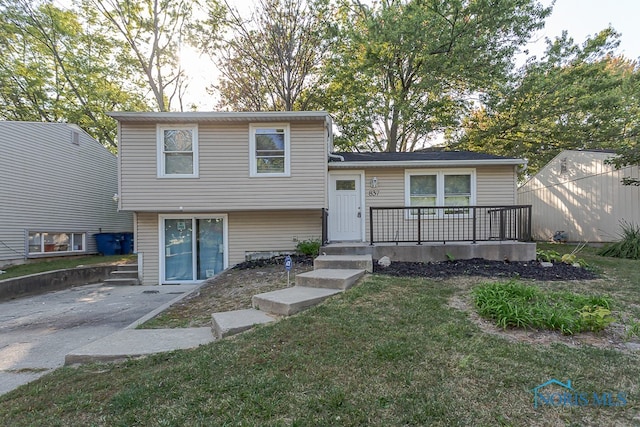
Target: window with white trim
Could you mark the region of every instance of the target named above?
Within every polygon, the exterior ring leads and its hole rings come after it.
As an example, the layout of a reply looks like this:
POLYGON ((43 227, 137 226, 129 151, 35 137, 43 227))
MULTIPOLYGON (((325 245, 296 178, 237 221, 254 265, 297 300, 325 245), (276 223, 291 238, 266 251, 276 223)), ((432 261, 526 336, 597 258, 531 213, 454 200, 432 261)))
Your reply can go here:
POLYGON ((198 176, 198 130, 196 125, 158 125, 157 131, 158 147, 158 176, 179 178, 184 177, 189 178, 198 176))
POLYGON ((250 176, 290 176, 290 133, 288 124, 251 124, 250 129, 250 176))
MULTIPOLYGON (((447 209, 427 209, 421 210, 423 216, 440 217, 447 215, 467 215, 470 211, 463 207, 475 205, 476 201, 475 178, 475 169, 466 170, 406 170, 405 175, 405 200, 406 206, 441 206, 452 207, 447 209)), ((409 210, 409 217, 414 217, 418 215, 417 210, 409 210)))
POLYGON ((86 233, 62 232, 50 233, 52 232, 29 232, 28 243, 28 251, 30 255, 36 254, 51 253, 78 252, 85 252, 86 242, 86 233))

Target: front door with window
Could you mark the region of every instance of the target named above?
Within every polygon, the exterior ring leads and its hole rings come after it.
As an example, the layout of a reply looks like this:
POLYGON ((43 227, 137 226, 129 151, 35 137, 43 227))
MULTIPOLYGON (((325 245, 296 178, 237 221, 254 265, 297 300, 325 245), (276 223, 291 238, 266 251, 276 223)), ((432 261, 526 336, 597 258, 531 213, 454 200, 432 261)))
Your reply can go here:
POLYGON ((222 271, 226 267, 225 254, 225 225, 224 218, 164 217, 162 221, 162 239, 164 251, 162 255, 161 283, 173 283, 192 282, 205 280, 222 271))
POLYGON ((363 212, 361 188, 361 174, 331 174, 330 183, 330 192, 328 226, 329 241, 362 241, 363 217, 363 212))

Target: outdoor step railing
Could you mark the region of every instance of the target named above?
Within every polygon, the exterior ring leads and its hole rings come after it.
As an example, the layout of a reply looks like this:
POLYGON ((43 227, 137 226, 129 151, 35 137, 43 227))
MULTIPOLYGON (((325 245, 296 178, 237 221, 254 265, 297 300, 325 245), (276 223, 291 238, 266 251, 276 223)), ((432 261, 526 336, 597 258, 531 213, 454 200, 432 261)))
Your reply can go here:
POLYGON ((369 207, 369 228, 370 244, 381 243, 415 243, 419 245, 425 242, 457 242, 500 241, 531 241, 531 205, 518 205, 502 206, 444 206, 422 207, 369 207))

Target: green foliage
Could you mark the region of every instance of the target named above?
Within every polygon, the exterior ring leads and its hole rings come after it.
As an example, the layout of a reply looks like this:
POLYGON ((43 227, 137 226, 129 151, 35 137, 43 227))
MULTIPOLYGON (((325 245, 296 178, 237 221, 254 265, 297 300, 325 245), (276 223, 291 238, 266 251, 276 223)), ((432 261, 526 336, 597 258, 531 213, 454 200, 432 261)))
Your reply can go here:
POLYGON ((613 54, 619 43, 619 35, 611 28, 607 28, 585 42, 581 47, 565 34, 553 42, 549 42, 545 56, 539 61, 533 58, 523 66, 508 84, 497 86, 483 97, 483 104, 465 120, 463 133, 451 138, 453 148, 462 149, 528 158, 527 174, 532 175, 564 149, 621 149, 637 145, 640 105, 640 73, 634 61, 613 54))
POLYGON ((332 25, 329 21, 332 15, 328 10, 328 2, 324 0, 260 0, 250 20, 246 20, 237 9, 230 8, 227 26, 233 36, 210 52, 218 61, 219 69, 222 75, 216 87, 220 93, 220 107, 240 111, 282 111, 309 110, 317 107, 317 77, 323 58, 327 54, 332 25))
POLYGON ((560 331, 564 334, 569 335, 585 331, 601 331, 613 321, 610 309, 611 300, 607 297, 599 296, 589 296, 567 292, 545 292, 534 286, 524 284, 514 281, 504 283, 489 283, 476 287, 473 291, 473 298, 479 314, 483 317, 494 320, 499 327, 506 328, 511 327, 556 330, 560 331))
POLYGON ((620 226, 622 230, 619 241, 604 247, 598 253, 599 255, 613 257, 631 259, 635 260, 640 259, 640 225, 625 221, 621 221, 620 226))
POLYGON ((585 246, 585 244, 583 244, 576 246, 571 253, 560 254, 558 251, 551 249, 542 249, 538 248, 536 251, 536 258, 538 261, 553 262, 555 263, 560 262, 571 265, 577 264, 581 267, 588 267, 588 263, 583 259, 576 256, 585 246))
POLYGON ((553 250, 548 250, 538 249, 537 248, 536 253, 537 260, 541 261, 550 262, 557 262, 561 261, 562 257, 557 251, 553 250))
POLYGON ((594 331, 601 331, 614 321, 614 319, 611 315, 611 311, 607 308, 596 305, 587 305, 578 311, 581 319, 581 322, 587 330, 594 331))
POLYGON ((319 254, 319 250, 321 246, 321 241, 318 239, 309 239, 307 240, 299 241, 296 247, 297 252, 304 255, 312 256, 316 256, 319 254))
POLYGON ((490 2, 470 2, 464 1, 430 2, 410 1, 358 2, 342 1, 337 12, 338 35, 331 46, 332 52, 324 69, 323 81, 327 84, 326 109, 334 115, 340 134, 335 143, 345 149, 361 149, 379 151, 411 151, 421 147, 431 137, 444 129, 457 127, 460 115, 473 93, 482 92, 502 81, 511 69, 513 55, 543 23, 550 10, 531 0, 501 0, 499 8, 490 2))
POLYGON ((626 339, 629 339, 635 337, 640 337, 640 321, 631 320, 626 328, 625 335, 626 339))
POLYGON ((100 23, 105 33, 116 34, 122 41, 118 54, 125 58, 131 72, 130 78, 144 84, 157 107, 158 111, 170 111, 178 106, 183 109, 182 100, 187 84, 186 74, 181 67, 179 55, 182 44, 186 42, 213 38, 217 36, 221 10, 216 0, 203 1, 200 8, 200 2, 192 0, 183 1, 161 0, 139 0, 134 2, 127 0, 80 0, 86 10, 98 11, 102 19, 100 23), (205 17, 202 21, 198 16, 205 17))
POLYGON ((87 9, 85 16, 74 10, 58 8, 51 2, 29 2, 21 0, 0 0, 0 49, 2 53, 0 64, 0 119, 7 120, 59 122, 63 121, 77 124, 112 151, 116 151, 116 123, 106 115, 105 111, 120 110, 143 110, 148 108, 142 100, 145 94, 131 79, 131 70, 118 54, 118 41, 95 26, 94 16, 87 9))

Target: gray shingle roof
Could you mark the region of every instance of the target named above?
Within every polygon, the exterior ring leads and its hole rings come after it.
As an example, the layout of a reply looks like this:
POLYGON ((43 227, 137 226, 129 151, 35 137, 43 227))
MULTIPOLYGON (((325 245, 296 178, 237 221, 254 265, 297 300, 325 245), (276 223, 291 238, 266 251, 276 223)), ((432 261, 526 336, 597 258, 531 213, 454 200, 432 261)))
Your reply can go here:
MULTIPOLYGON (((381 162, 388 161, 399 162, 422 161, 471 161, 486 160, 515 159, 513 158, 483 153, 464 151, 418 151, 414 152, 398 152, 394 153, 382 152, 372 152, 364 153, 344 152, 333 153, 343 157, 345 162, 381 162)), ((339 163, 339 159, 331 158, 330 161, 339 163)))

